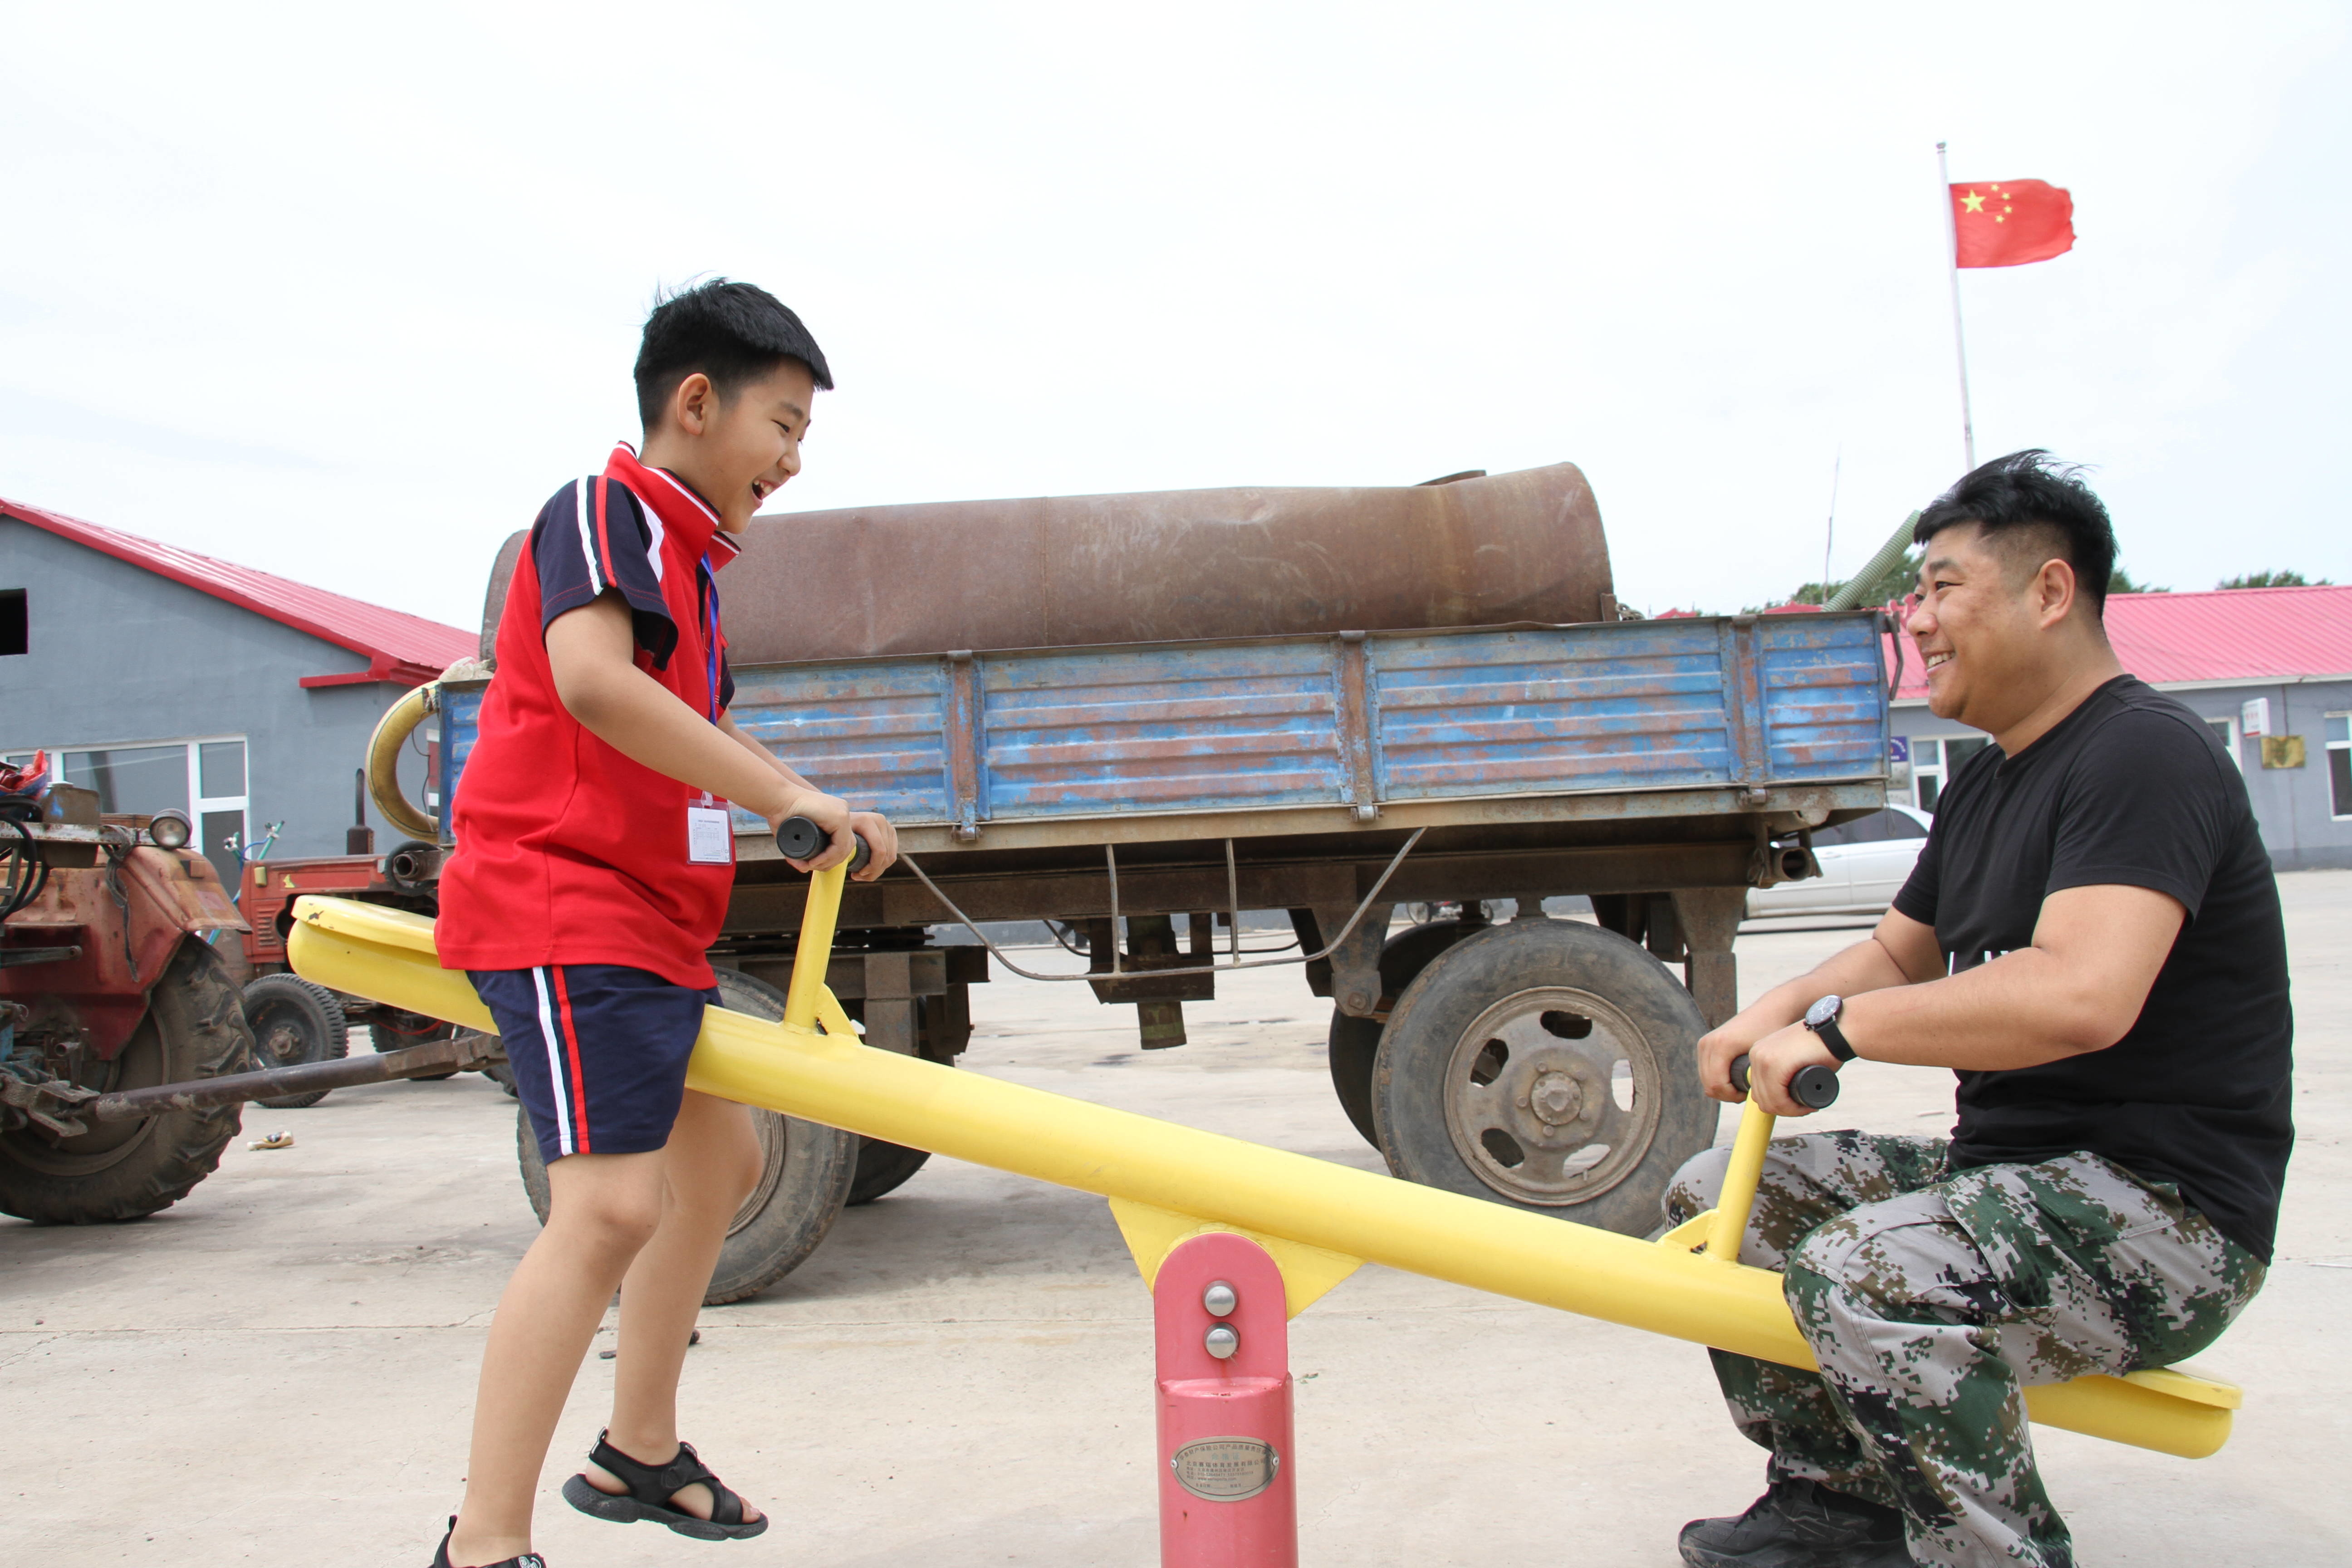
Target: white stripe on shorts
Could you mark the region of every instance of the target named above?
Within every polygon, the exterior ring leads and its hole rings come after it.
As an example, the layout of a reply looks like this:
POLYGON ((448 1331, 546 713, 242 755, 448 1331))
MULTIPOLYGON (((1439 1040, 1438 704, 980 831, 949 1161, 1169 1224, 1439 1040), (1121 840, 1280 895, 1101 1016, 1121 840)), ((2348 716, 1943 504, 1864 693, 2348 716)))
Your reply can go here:
POLYGON ((539 1016, 548 1057, 558 1131, 560 1155, 569 1155, 576 1152, 574 1135, 570 1118, 570 1087, 565 1077, 561 1039, 554 1021, 547 969, 536 968, 532 972, 539 1005, 539 1016))

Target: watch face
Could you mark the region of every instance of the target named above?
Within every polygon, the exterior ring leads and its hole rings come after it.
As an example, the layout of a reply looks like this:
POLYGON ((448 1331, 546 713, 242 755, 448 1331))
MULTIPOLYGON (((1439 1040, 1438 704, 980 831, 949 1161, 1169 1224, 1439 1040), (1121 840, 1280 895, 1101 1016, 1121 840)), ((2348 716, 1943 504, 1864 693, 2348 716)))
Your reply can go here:
POLYGON ((1842 1010, 1842 997, 1830 995, 1817 1000, 1807 1011, 1804 1020, 1807 1026, 1817 1030, 1823 1025, 1836 1020, 1842 1010))

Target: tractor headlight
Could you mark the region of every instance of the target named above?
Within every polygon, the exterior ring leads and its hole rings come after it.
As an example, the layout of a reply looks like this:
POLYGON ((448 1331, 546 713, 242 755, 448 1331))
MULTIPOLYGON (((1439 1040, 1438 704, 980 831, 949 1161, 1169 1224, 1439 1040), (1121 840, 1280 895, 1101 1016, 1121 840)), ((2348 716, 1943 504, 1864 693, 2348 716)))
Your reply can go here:
POLYGON ((187 816, 175 810, 167 809, 153 815, 147 830, 149 838, 155 846, 169 850, 177 850, 187 845, 193 836, 193 825, 187 816))

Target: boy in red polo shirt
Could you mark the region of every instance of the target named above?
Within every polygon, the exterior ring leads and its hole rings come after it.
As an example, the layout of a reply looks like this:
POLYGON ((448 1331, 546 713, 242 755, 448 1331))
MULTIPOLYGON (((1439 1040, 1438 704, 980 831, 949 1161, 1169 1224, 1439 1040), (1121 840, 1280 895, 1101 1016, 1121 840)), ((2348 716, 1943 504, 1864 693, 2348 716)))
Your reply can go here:
POLYGON ((456 852, 442 879, 438 943, 444 966, 467 970, 496 1020, 549 1174, 551 1213, 502 1296, 484 1354, 464 1505, 437 1550, 433 1568, 545 1568, 530 1548, 533 1495, 555 1425, 609 1300, 623 1291, 613 1415, 585 1468, 562 1489, 574 1508, 613 1521, 654 1521, 696 1539, 740 1539, 764 1531, 767 1520, 719 1480, 677 1436, 676 1391, 684 1352, 728 1226, 761 1170, 758 1142, 746 1109, 683 1088, 704 1006, 719 1001, 704 952, 718 936, 734 876, 730 801, 777 824, 794 815, 814 818, 833 842, 803 870, 839 864, 862 835, 874 848, 867 881, 896 858, 889 824, 816 789, 734 725, 716 577, 762 501, 796 473, 816 389, 833 385, 824 355, 797 316, 761 289, 720 279, 663 300, 647 320, 635 374, 645 437, 643 456, 619 446, 602 472, 564 486, 542 509, 517 566, 497 637, 497 668, 453 813, 456 852))

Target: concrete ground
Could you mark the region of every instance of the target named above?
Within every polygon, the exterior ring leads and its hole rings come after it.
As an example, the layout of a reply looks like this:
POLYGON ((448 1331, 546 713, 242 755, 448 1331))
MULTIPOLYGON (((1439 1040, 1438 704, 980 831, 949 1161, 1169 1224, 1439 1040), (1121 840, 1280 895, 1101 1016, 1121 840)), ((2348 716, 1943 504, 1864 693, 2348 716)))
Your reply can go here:
MULTIPOLYGON (((536 1228, 514 1173, 512 1104, 484 1079, 346 1090, 303 1112, 252 1111, 219 1173, 173 1210, 129 1226, 49 1230, 0 1219, 0 1562, 26 1564, 309 1563, 424 1565, 460 1489, 474 1373, 498 1290, 536 1228), (252 1152, 247 1139, 284 1128, 294 1148, 252 1152)), ((555 1495, 600 1426, 612 1363, 588 1359, 547 1470, 538 1544, 556 1568, 710 1561, 832 1567, 1149 1564, 1156 1552, 1149 1300, 1099 1199, 938 1161, 896 1195, 846 1215, 814 1260, 755 1301, 708 1310, 686 1373, 687 1435, 778 1523, 757 1542, 716 1548, 573 1514, 555 1495)), ((1700 1352, 1679 1343, 1370 1267, 1293 1324, 1303 1561, 1310 1564, 1671 1564, 1685 1520, 1741 1509, 1758 1491, 1761 1456, 1730 1431, 1700 1352)), ((2235 1437, 2219 1457, 2192 1463, 2045 1429, 2040 1451, 2086 1564, 2278 1564, 2352 1561, 2342 1482, 2351 1441, 2352 1036, 2346 1026, 2352 872, 2284 876, 2301 1022, 2300 1139, 2270 1286, 2204 1364, 2250 1388, 2235 1437)), ((971 1069, 1376 1169, 1330 1097, 1322 1055, 1326 1014, 1293 969, 1246 975, 1189 1010, 1193 1043, 1147 1058, 1134 1049, 1130 1012, 1097 1006, 1085 990, 1000 980, 977 994, 971 1069)), ((1823 1124, 1933 1132, 1948 1121, 1949 1079, 1864 1064, 1823 1124)), ((1743 983, 1751 994, 1858 934, 1853 929, 1743 934, 1743 983)))

